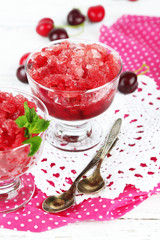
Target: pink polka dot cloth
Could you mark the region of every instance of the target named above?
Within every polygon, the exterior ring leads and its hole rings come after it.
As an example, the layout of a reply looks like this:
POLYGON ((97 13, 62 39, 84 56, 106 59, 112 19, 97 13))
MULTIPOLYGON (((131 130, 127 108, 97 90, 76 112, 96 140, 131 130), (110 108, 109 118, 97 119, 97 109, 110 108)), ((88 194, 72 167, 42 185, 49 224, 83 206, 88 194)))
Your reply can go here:
POLYGON ((118 51, 122 59, 123 65, 123 71, 129 70, 134 71, 141 67, 144 62, 150 67, 150 71, 145 74, 152 78, 158 83, 160 84, 160 57, 159 59, 160 51, 160 17, 138 16, 128 15, 124 15, 115 23, 109 28, 103 25, 100 30, 100 36, 99 40, 115 49, 117 51, 118 51))
MULTIPOLYGON (((41 232, 64 226, 68 224, 87 220, 98 221, 113 220, 123 216, 125 214, 133 209, 150 196, 160 192, 160 183, 151 191, 147 192, 143 192, 137 189, 132 185, 127 185, 122 193, 116 199, 96 198, 88 199, 77 205, 75 205, 63 212, 54 214, 47 213, 42 210, 42 203, 46 196, 41 190, 36 187, 34 195, 30 202, 24 207, 15 212, 7 213, 0 213, 0 227, 21 231, 41 232)), ((147 75, 154 78, 160 89, 160 67, 159 63, 160 45, 160 18, 155 17, 135 16, 126 15, 128 16, 123 16, 114 24, 109 28, 103 25, 100 30, 100 41, 112 47, 120 53, 123 63, 123 70, 129 70, 133 71, 141 67, 144 62, 151 68, 147 75)), ((30 173, 29 176, 33 177, 30 173)))

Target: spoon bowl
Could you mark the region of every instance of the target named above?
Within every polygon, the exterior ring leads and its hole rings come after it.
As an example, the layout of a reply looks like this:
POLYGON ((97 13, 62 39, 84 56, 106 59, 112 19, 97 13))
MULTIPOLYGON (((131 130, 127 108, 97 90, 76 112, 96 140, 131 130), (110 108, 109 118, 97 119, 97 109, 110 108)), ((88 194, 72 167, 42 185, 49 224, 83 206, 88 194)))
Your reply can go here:
POLYGON ((58 196, 51 196, 49 197, 44 201, 42 206, 45 211, 53 213, 64 211, 66 209, 67 209, 73 205, 74 201, 74 195, 68 196, 67 196, 66 192, 62 194, 61 194, 58 196))
MULTIPOLYGON (((72 184, 68 191, 67 191, 60 195, 56 196, 51 196, 44 200, 43 204, 42 202, 42 207, 44 211, 52 213, 55 213, 63 211, 72 206, 74 202, 74 197, 77 184, 77 183, 83 175, 87 173, 87 171, 88 171, 99 162, 98 166, 99 165, 100 166, 104 156, 105 156, 112 146, 117 138, 119 132, 121 120, 120 122, 119 118, 113 126, 110 132, 108 137, 105 139, 105 143, 101 148, 96 154, 86 167, 82 171, 77 177, 72 184)), ((97 174, 97 181, 101 183, 99 186, 100 186, 100 189, 96 188, 96 191, 100 190, 103 185, 104 187, 104 183, 103 180, 99 175, 98 171, 101 171, 97 169, 97 173, 95 171, 95 175, 97 174)), ((94 189, 94 185, 93 183, 93 187, 94 189)), ((101 167, 97 168, 99 169, 101 167)))
POLYGON ((77 187, 78 191, 86 194, 95 193, 99 192, 100 190, 104 188, 105 184, 105 182, 101 176, 102 175, 97 174, 97 172, 94 172, 94 174, 84 179, 79 182, 77 187))

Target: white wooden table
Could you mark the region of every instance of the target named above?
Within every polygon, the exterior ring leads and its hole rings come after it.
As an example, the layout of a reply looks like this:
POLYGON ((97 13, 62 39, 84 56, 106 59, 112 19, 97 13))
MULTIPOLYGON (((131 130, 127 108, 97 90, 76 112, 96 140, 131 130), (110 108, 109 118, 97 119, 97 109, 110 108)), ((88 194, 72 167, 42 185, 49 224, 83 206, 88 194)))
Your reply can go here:
MULTIPOLYGON (((78 1, 72 0, 47 0, 43 1, 37 0, 4 0, 6 1, 0 0, 0 86, 8 86, 17 87, 25 90, 29 90, 28 86, 18 81, 15 74, 18 64, 20 58, 25 52, 29 52, 40 46, 49 42, 47 38, 40 37, 35 31, 36 24, 42 17, 50 17, 55 21, 55 25, 64 25, 66 20, 67 13, 73 8, 80 8, 84 14, 89 6, 93 5, 102 4, 106 10, 106 16, 103 23, 109 26, 123 14, 134 14, 141 15, 160 16, 160 0, 139 0, 135 2, 131 2, 127 0, 104 0, 98 1, 82 0, 78 1)), ((87 222, 77 223, 53 230, 41 233, 20 232, 4 229, 0 229, 0 239, 14 240, 17 239, 64 239, 68 240, 73 239, 99 239, 104 240, 125 239, 130 240, 134 239, 141 240, 160 240, 160 195, 151 197, 135 209, 127 214, 123 217, 117 220, 106 222, 87 222)), ((84 33, 78 38, 86 38, 96 40, 98 40, 101 23, 95 24, 86 23, 84 33)))

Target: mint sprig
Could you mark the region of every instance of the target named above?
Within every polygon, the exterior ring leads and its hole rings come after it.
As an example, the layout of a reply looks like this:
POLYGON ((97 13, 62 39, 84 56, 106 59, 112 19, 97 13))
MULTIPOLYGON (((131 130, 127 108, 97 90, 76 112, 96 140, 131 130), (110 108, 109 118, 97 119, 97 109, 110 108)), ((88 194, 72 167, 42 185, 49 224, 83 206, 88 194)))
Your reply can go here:
POLYGON ((28 156, 33 156, 38 150, 42 141, 41 137, 37 136, 29 138, 22 142, 24 144, 30 144, 30 154, 29 152, 28 156))
POLYGON ((39 136, 33 136, 33 134, 37 134, 43 132, 48 128, 50 121, 40 118, 36 112, 34 108, 29 108, 27 102, 24 102, 24 108, 25 114, 21 116, 18 117, 15 121, 19 128, 25 128, 25 133, 24 135, 27 139, 21 143, 24 144, 30 144, 30 151, 28 155, 29 156, 33 156, 38 150, 42 141, 41 137, 39 136))

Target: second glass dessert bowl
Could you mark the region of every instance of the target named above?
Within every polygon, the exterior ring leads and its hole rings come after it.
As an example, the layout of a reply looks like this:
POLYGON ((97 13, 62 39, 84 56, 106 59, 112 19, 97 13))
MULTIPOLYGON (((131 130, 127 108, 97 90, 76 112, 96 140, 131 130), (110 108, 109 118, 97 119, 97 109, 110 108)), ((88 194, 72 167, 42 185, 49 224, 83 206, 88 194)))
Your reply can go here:
POLYGON ((85 40, 78 40, 68 39, 66 40, 60 40, 52 42, 48 45, 30 54, 26 62, 26 70, 29 83, 33 94, 42 100, 46 106, 53 120, 48 131, 47 136, 49 143, 57 148, 68 151, 81 151, 89 149, 97 145, 100 141, 102 134, 101 126, 99 126, 95 120, 95 118, 106 111, 111 104, 115 95, 122 67, 121 59, 116 51, 102 43, 85 40))
POLYGON ((17 125, 15 121, 21 115, 24 110, 24 102, 28 101, 27 102, 31 108, 36 107, 36 111, 40 118, 47 120, 48 112, 46 107, 43 102, 38 99, 37 97, 23 91, 11 88, 0 88, 0 111, 1 115, 0 124, 0 186, 0 212, 9 212, 14 211, 20 208, 26 204, 32 198, 35 188, 34 180, 32 176, 25 174, 29 169, 35 165, 40 158, 43 151, 45 140, 45 131, 38 134, 42 140, 40 147, 36 153, 32 156, 29 155, 30 149, 30 144, 22 144, 22 141, 24 141, 24 128, 20 129, 17 125))

